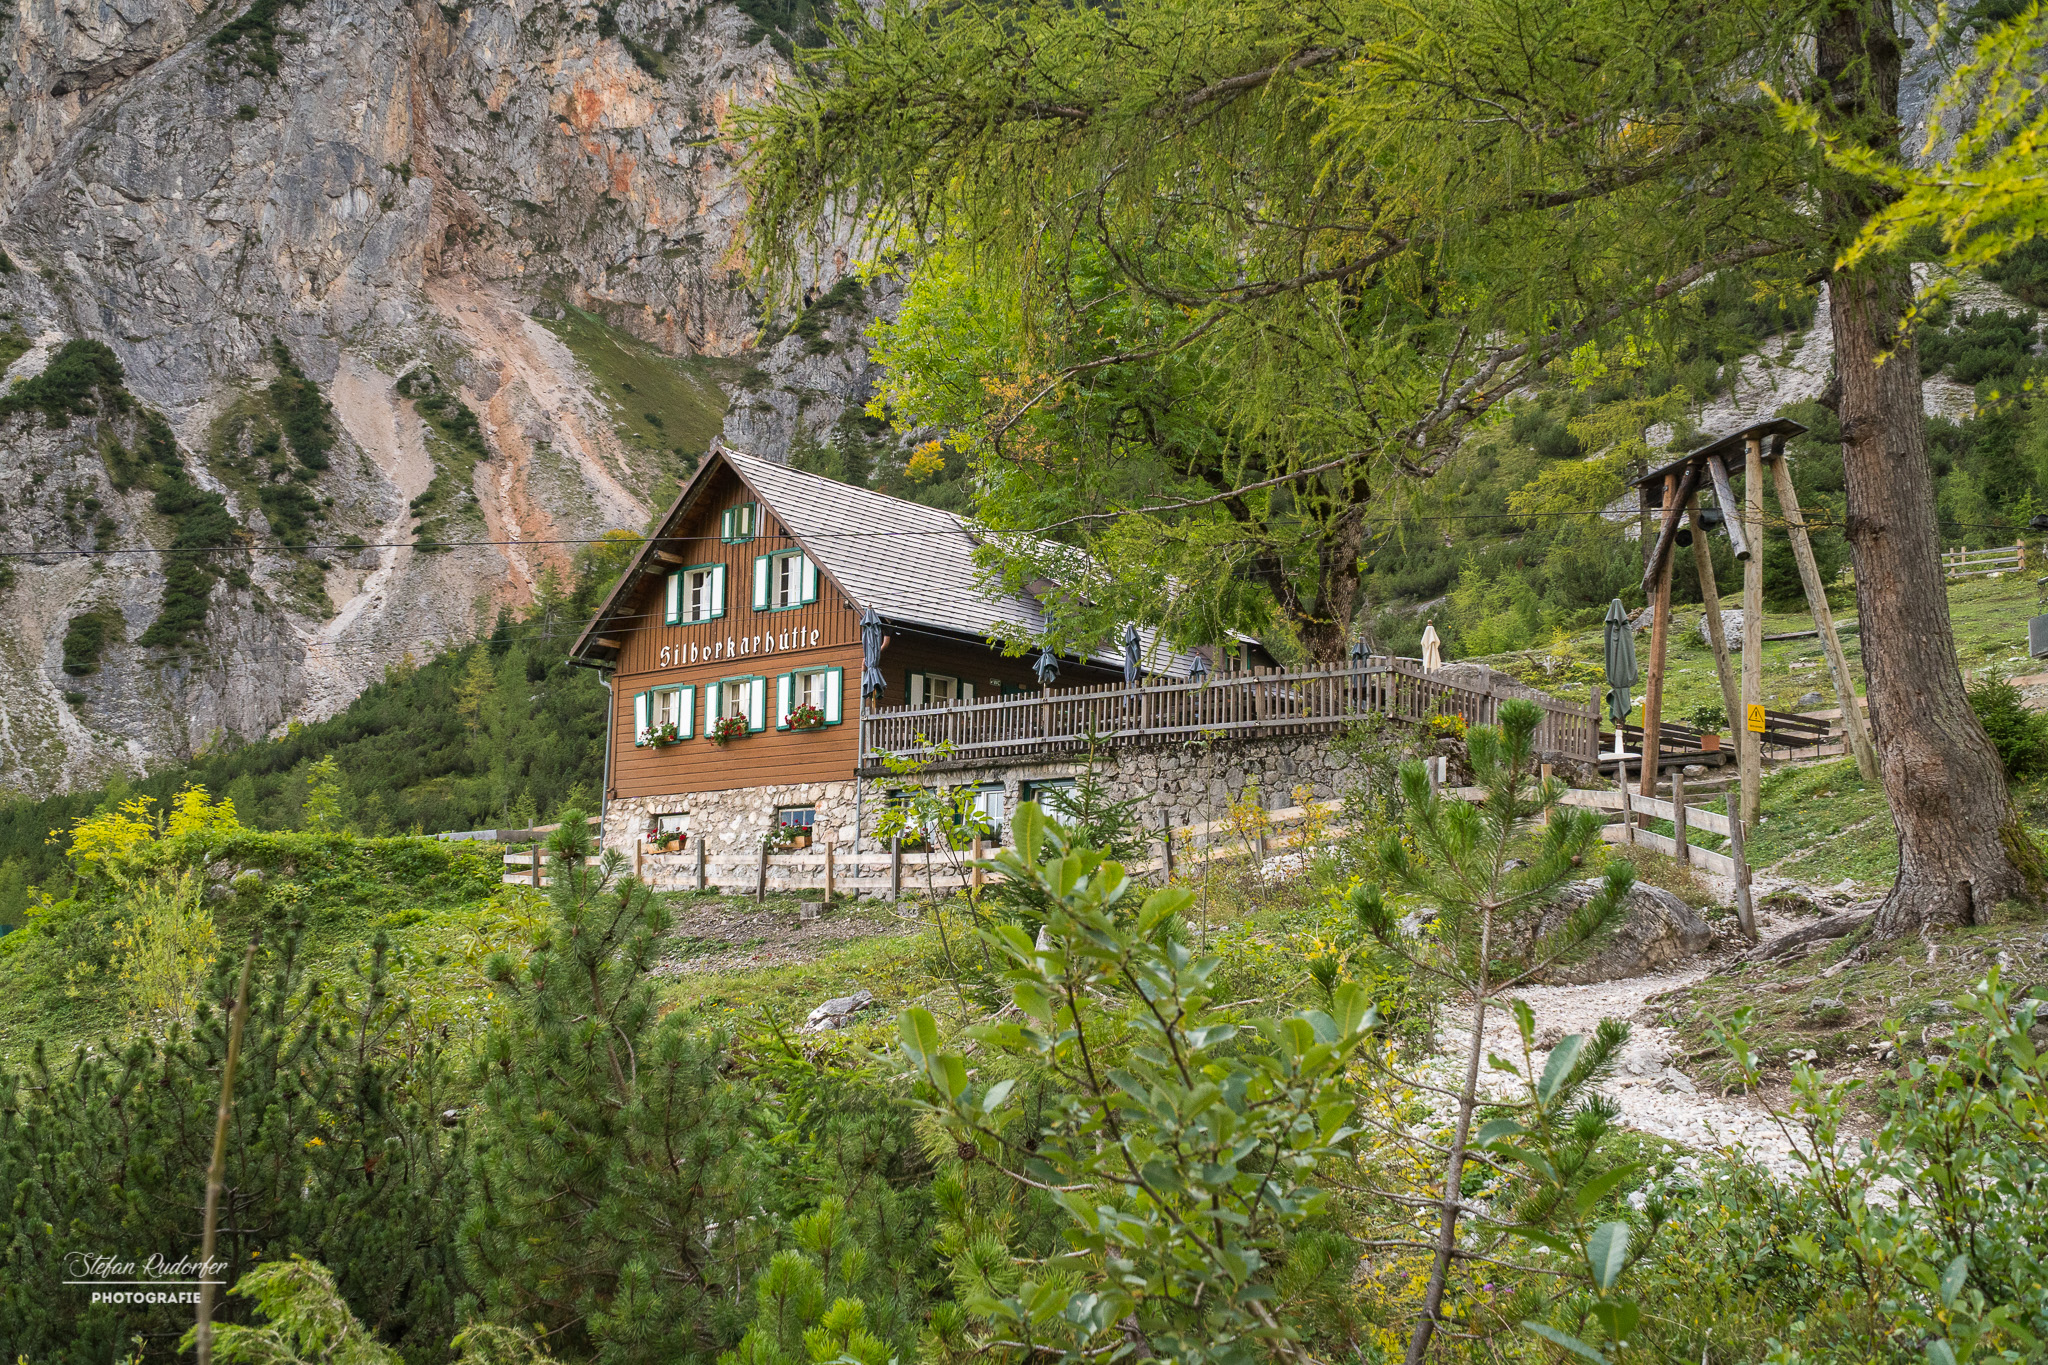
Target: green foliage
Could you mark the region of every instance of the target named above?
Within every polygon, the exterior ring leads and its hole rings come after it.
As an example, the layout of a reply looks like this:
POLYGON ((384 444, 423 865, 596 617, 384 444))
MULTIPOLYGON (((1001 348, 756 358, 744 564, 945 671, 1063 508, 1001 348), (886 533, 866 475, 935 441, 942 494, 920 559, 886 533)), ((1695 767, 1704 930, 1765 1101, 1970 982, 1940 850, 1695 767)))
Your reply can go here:
POLYGON ((73 676, 87 676, 98 672, 100 657, 110 633, 118 633, 123 629, 124 621, 118 610, 104 609, 84 613, 71 619, 62 643, 64 672, 73 676))
POLYGON ((295 41, 297 36, 281 26, 285 10, 301 8, 305 0, 253 0, 248 8, 215 32, 209 41, 212 47, 230 51, 249 69, 273 77, 278 76, 281 58, 277 45, 280 38, 295 41))
MULTIPOLYGON (((1794 1068, 1790 1112, 1778 1118, 1812 1136, 1794 1147, 1804 1169, 1794 1188, 1800 1220, 1785 1242, 1790 1255, 1821 1289, 1795 1335, 1769 1342, 1768 1360, 1824 1362, 1887 1358, 1901 1342, 1911 1342, 1926 1360, 1944 1363, 2016 1359, 2035 1355, 2048 1335, 2048 1229, 2038 1191, 2044 1174, 2038 1140, 2048 1103, 2048 1058, 2031 1039, 2043 1002, 2010 994, 1996 966, 1959 1005, 1961 1022, 1941 1055, 1900 1067, 1883 1094, 1883 1123, 1860 1142, 1851 1137, 1852 1101, 1869 1083, 1858 1078, 1830 1083, 1804 1063, 1794 1068)), ((1759 1087, 1761 1059, 1749 1034, 1753 1010, 1743 1006, 1719 1034, 1749 1088, 1759 1087)), ((1908 1039, 1896 1020, 1887 1029, 1902 1050, 1908 1039)))
POLYGON ((436 537, 447 538, 457 517, 475 518, 476 512, 472 483, 476 464, 492 457, 474 411, 429 368, 420 367, 401 375, 395 387, 400 395, 411 399, 431 432, 429 446, 434 458, 435 475, 427 487, 409 503, 422 549, 437 550, 436 537))
MULTIPOLYGON (((0 332, 0 370, 8 367, 33 347, 33 341, 19 323, 12 323, 5 332, 0 332)), ((12 272, 12 264, 9 260, 6 269, 0 271, 0 275, 12 272)), ((0 252, 0 257, 4 257, 4 252, 0 252)))
POLYGON ((2048 717, 2027 708, 2017 687, 2008 679, 1991 673, 1967 689, 1969 703, 1996 751, 2009 779, 2024 779, 2048 769, 2048 717))
POLYGON ((155 472, 154 510, 171 521, 174 529, 165 559, 165 587, 161 611, 138 640, 145 647, 177 647, 203 633, 211 590, 223 574, 212 552, 232 547, 243 533, 220 494, 200 487, 187 477, 169 425, 151 412, 143 417, 142 446, 155 472))
POLYGON ((544 323, 571 350, 608 402, 614 427, 647 477, 638 487, 652 504, 663 505, 672 498, 675 480, 688 476, 719 431, 729 402, 720 382, 739 385, 758 380, 758 373, 738 360, 672 356, 566 301, 557 319, 544 323))
POLYGON ((331 408, 317 386, 299 368, 281 339, 273 339, 270 350, 272 359, 281 373, 268 388, 268 398, 294 454, 301 464, 310 470, 323 471, 329 467, 328 454, 335 442, 331 408))
POLYGON ((1075 1352, 1132 1339, 1143 1355, 1172 1359, 1234 1361, 1299 1335, 1267 1308, 1273 1262, 1288 1232, 1315 1216, 1328 1197, 1309 1182, 1318 1163, 1338 1153, 1352 1134, 1344 1070, 1375 1021, 1363 990, 1351 985, 1338 992, 1331 1013, 1305 1011, 1261 1024, 1255 1039, 1212 1007, 1208 984, 1220 960, 1198 956, 1166 930, 1193 898, 1185 888, 1160 889, 1135 908, 1124 903, 1133 883, 1102 851, 1073 845, 1034 803, 1024 803, 1014 822, 1014 845, 993 859, 1005 876, 1028 883, 1047 908, 1042 949, 1027 925, 997 925, 983 938, 1002 957, 1020 1019, 968 1031, 988 1054, 1052 1071, 1059 1087, 1027 1109, 1015 1076, 971 1086, 965 1057, 943 1047, 935 1017, 918 1007, 899 1016, 901 1047, 925 1084, 925 1104, 951 1137, 1014 1180, 1049 1187, 1069 1219, 1070 1257, 1025 1274, 1012 1293, 966 1304, 1013 1350, 1022 1341, 1075 1352))
MULTIPOLYGON (((239 1066, 218 1252, 230 1281, 259 1264, 305 1253, 330 1266, 347 1304, 407 1361, 439 1361, 452 1330, 461 1283, 451 1233, 468 1182, 461 1130, 443 1128, 444 1091, 438 1039, 410 1028, 406 1002, 388 992, 386 946, 380 935, 350 974, 329 985, 307 979, 292 930, 265 960, 253 998, 239 1066)), ((75 1285, 72 1253, 100 1253, 142 1265, 150 1255, 190 1255, 209 1162, 228 1021, 216 1002, 233 997, 239 953, 220 961, 188 1031, 78 1055, 57 1069, 37 1058, 29 1073, 0 1076, 0 1177, 11 1192, 11 1232, 0 1248, 0 1272, 12 1291, 0 1301, 0 1336, 14 1352, 55 1365, 117 1358, 132 1333, 145 1332, 144 1360, 173 1360, 171 1344, 190 1319, 187 1307, 90 1305, 75 1285)))
POLYGON ((111 349, 100 341, 76 338, 63 344, 40 373, 13 385, 0 399, 0 416, 39 411, 49 427, 64 428, 73 415, 87 416, 126 411, 132 402, 123 387, 123 369, 111 349))

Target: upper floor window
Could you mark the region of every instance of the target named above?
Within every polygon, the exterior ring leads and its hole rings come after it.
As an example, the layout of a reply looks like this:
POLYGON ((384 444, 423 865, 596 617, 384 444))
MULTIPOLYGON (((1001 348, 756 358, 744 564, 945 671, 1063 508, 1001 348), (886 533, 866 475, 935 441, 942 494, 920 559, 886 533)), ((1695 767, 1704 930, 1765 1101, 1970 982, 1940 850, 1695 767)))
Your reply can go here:
POLYGON ((950 675, 910 672, 908 676, 907 694, 909 704, 916 707, 945 706, 957 701, 971 701, 975 696, 975 684, 950 675))
POLYGON ((668 577, 665 623, 670 625, 707 621, 725 615, 725 590, 726 566, 719 564, 687 566, 668 577))
POLYGON ((833 667, 799 671, 781 675, 777 678, 777 729, 806 729, 840 724, 843 713, 843 669, 833 667))
POLYGON ((653 689, 636 694, 634 698, 634 741, 637 746, 669 743, 692 737, 694 730, 696 687, 686 685, 653 689))
POLYGON ((749 502, 726 509, 721 514, 721 539, 727 543, 738 543, 752 540, 756 533, 757 510, 756 504, 749 502))
POLYGON ((801 549, 757 556, 754 563, 753 607, 757 610, 783 610, 817 602, 817 568, 801 549))

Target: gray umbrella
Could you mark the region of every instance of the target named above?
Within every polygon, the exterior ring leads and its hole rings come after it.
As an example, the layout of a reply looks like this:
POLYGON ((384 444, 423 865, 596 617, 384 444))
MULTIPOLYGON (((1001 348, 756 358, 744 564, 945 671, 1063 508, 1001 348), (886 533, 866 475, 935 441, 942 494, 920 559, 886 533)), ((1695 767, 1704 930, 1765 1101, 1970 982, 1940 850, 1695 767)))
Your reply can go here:
POLYGON ((1207 678, 1211 670, 1211 666, 1208 656, 1200 651, 1196 651, 1192 655, 1189 670, 1189 677, 1192 682, 1201 683, 1207 678))
POLYGON ((1127 624, 1123 643, 1124 659, 1124 674, 1127 684, 1134 685, 1139 681, 1143 670, 1143 646, 1141 636, 1135 624, 1127 624))
POLYGON ((883 641, 883 622, 871 606, 865 610, 861 620, 861 634, 863 653, 863 665, 861 677, 861 696, 866 697, 879 697, 886 689, 886 679, 879 666, 879 658, 883 641))
POLYGON ((1609 691, 1609 712, 1616 725, 1623 723, 1632 708, 1630 689, 1641 679, 1633 642, 1633 631, 1629 614, 1619 598, 1611 601, 1605 617, 1605 678, 1609 691))
POLYGON ((1059 667, 1057 656, 1048 644, 1042 648, 1034 666, 1034 671, 1042 687, 1049 687, 1058 675, 1059 667))

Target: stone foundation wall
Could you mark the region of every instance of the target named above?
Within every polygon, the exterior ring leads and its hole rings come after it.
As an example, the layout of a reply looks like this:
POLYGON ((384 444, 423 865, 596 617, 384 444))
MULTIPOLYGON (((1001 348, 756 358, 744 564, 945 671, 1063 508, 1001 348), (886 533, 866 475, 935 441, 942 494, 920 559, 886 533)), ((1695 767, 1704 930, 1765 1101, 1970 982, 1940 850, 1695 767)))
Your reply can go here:
MULTIPOLYGON (((641 876, 658 889, 687 889, 695 885, 695 844, 702 843, 709 858, 753 857, 782 807, 809 805, 817 810, 813 846, 793 871, 796 877, 821 877, 823 848, 830 843, 837 856, 888 851, 874 832, 885 789, 882 783, 867 782, 865 795, 857 799, 855 782, 850 781, 755 787, 657 797, 615 798, 606 804, 603 843, 629 856, 642 849, 641 876), (647 855, 643 837, 658 815, 680 815, 691 852, 675 855, 647 855)), ((1303 736, 1237 742, 1108 751, 1097 760, 1113 800, 1139 799, 1139 811, 1148 825, 1182 825, 1221 818, 1253 783, 1267 809, 1293 805, 1295 788, 1306 786, 1317 800, 1340 796, 1345 786, 1345 759, 1330 750, 1327 736, 1303 736)), ((948 784, 1003 785, 1005 818, 1016 810, 1028 783, 1076 777, 1086 770, 1085 761, 1063 758, 1055 762, 1007 762, 949 770, 934 777, 948 784)), ((841 863, 834 874, 848 891, 886 891, 889 870, 841 863)), ((730 865, 713 875, 729 885, 737 884, 730 865)), ((781 861, 770 873, 769 890, 776 890, 781 861)), ((739 880, 751 889, 756 873, 750 869, 739 880)), ((907 874, 908 889, 916 884, 916 874, 907 874)))

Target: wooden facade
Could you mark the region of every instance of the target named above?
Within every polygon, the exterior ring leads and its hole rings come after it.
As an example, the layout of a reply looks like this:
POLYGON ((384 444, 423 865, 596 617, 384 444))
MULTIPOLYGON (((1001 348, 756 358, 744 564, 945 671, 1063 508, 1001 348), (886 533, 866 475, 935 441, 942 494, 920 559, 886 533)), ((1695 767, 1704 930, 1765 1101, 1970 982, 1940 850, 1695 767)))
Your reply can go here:
MULTIPOLYGON (((787 528, 728 465, 719 465, 678 522, 654 543, 632 583, 617 598, 604 630, 615 651, 609 799, 850 780, 857 770, 862 656, 859 610, 824 566, 817 566, 815 601, 797 607, 756 609, 752 593, 755 559, 800 550, 787 528), (838 722, 813 730, 779 730, 776 679, 783 673, 827 669, 840 690, 838 722), (766 705, 762 728, 717 745, 708 738, 712 686, 764 679, 766 705), (723 612, 707 621, 667 621, 670 576, 714 565, 725 568, 723 612), (671 743, 635 743, 645 718, 636 713, 636 699, 646 692, 690 688, 688 736, 671 743), (729 512, 754 505, 752 535, 741 541, 724 536, 729 512)), ((903 705, 911 695, 911 674, 948 677, 969 685, 977 699, 1038 689, 1032 657, 1005 657, 997 648, 969 637, 887 625, 881 663, 887 689, 869 705, 903 705)), ((1058 684, 1102 683, 1120 675, 1107 668, 1065 660, 1058 684)))

